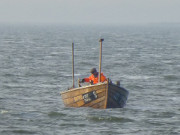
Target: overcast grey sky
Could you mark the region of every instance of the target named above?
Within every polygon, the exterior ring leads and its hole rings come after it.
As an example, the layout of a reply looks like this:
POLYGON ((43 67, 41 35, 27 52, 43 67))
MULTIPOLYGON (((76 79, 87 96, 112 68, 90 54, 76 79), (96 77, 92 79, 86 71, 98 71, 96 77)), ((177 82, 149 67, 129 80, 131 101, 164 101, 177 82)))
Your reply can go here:
POLYGON ((0 23, 73 23, 82 24, 86 23, 91 24, 116 24, 137 23, 168 23, 172 22, 175 23, 180 22, 180 0, 0 0, 0 23))

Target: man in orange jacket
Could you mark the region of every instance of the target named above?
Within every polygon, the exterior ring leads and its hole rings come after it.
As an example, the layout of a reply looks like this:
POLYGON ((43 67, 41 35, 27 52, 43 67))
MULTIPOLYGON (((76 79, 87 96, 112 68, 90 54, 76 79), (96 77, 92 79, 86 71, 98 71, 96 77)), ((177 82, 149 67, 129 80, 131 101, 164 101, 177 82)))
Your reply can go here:
MULTIPOLYGON (((91 69, 90 73, 91 71, 91 75, 87 78, 83 78, 82 81, 83 82, 89 82, 93 84, 94 84, 98 83, 98 79, 99 75, 97 74, 99 74, 96 69, 97 68, 92 68, 94 69, 91 69)), ((101 82, 102 82, 106 81, 106 77, 102 74, 104 73, 101 73, 101 82)))

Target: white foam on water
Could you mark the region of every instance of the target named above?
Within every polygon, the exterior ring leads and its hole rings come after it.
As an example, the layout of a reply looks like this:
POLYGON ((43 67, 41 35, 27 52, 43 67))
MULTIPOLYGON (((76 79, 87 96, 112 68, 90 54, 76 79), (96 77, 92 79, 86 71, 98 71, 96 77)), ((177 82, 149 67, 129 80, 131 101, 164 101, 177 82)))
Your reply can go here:
POLYGON ((1 110, 0 113, 3 114, 5 114, 9 112, 6 110, 1 110))

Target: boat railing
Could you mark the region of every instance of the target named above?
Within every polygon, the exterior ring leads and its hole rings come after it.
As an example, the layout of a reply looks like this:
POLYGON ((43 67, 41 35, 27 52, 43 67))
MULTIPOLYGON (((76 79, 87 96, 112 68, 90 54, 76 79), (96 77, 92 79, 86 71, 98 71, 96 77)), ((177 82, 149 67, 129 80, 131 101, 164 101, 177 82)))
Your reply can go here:
MULTIPOLYGON (((92 80, 91 82, 83 83, 80 81, 82 79, 78 78, 78 87, 86 86, 93 85, 93 84, 92 80), (82 84, 83 84, 83 85, 82 86, 82 84)), ((107 79, 105 82, 109 82, 107 83, 112 84, 119 86, 120 88, 120 81, 119 80, 115 82, 117 83, 112 83, 112 80, 108 78, 107 79)), ((101 83, 103 83, 102 81, 101 83)))

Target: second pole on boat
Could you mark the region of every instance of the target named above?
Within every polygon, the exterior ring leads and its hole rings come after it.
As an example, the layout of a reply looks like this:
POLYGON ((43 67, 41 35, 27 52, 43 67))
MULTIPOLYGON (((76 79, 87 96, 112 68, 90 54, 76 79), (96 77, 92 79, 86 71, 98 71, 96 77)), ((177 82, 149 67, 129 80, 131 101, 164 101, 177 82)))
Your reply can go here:
POLYGON ((102 43, 104 40, 105 39, 101 39, 99 40, 100 44, 100 48, 99 61, 99 75, 98 82, 101 82, 101 70, 102 56, 102 43))
POLYGON ((74 43, 72 43, 72 79, 73 87, 72 85, 73 89, 75 87, 74 82, 74 43))

